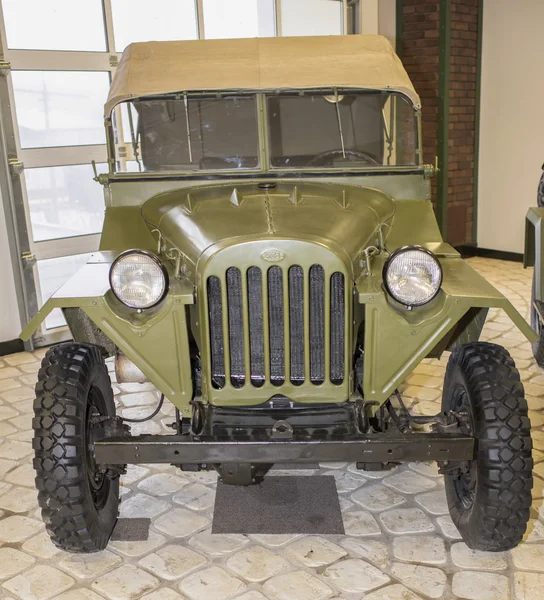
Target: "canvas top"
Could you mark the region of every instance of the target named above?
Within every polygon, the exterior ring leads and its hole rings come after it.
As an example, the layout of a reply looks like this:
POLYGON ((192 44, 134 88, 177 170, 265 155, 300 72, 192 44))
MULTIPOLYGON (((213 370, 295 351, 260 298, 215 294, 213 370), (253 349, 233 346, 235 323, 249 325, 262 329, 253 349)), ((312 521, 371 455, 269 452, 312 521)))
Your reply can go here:
POLYGON ((420 100, 402 64, 386 37, 376 35, 344 35, 338 36, 285 37, 133 43, 124 51, 112 83, 105 107, 105 115, 109 116, 114 106, 120 102, 134 98, 186 91, 307 89, 329 87, 343 87, 381 90, 386 89, 402 92, 410 98, 416 107, 420 107, 420 100))

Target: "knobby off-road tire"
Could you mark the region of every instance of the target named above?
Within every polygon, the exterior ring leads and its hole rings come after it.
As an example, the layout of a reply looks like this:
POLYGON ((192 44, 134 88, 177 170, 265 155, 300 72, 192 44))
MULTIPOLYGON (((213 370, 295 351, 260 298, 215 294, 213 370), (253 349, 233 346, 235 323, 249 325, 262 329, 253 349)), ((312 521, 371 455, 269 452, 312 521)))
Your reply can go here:
POLYGON ((51 348, 44 357, 38 376, 33 424, 34 434, 33 445, 35 452, 34 464, 39 503, 48 533, 56 546, 68 552, 93 552, 105 549, 117 519, 119 500, 119 478, 111 480, 103 474, 98 473, 91 450, 92 442, 100 436, 103 429, 89 426, 89 418, 94 415, 115 416, 115 408, 109 375, 99 349, 92 345, 73 343, 66 343, 51 348))
POLYGON ((532 474, 532 446, 527 404, 519 374, 509 353, 502 346, 480 342, 466 344, 455 349, 450 357, 446 371, 442 404, 443 410, 467 411, 469 418, 468 432, 475 437, 475 460, 471 461, 469 473, 459 476, 445 474, 446 493, 451 517, 469 548, 490 551, 505 551, 519 544, 526 529, 531 504, 532 474))
POLYGON ((531 310, 530 314, 531 326, 538 335, 539 336, 538 340, 532 343, 532 349, 535 360, 540 367, 544 367, 544 329, 540 318, 534 305, 535 299, 535 277, 533 274, 533 278, 531 292, 531 310))

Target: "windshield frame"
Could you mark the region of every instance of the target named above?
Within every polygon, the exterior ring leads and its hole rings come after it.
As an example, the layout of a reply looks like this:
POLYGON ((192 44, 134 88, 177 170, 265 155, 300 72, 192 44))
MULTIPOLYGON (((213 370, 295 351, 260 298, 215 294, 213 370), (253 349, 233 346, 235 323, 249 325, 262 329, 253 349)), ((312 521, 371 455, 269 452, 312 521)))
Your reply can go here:
MULTIPOLYGON (((263 106, 263 120, 265 128, 266 144, 266 164, 268 172, 273 173, 284 172, 288 173, 297 172, 305 172, 312 173, 325 171, 332 173, 371 171, 397 169, 414 169, 422 166, 422 154, 420 147, 421 134, 420 129, 420 120, 417 115, 417 111, 410 98, 398 90, 381 90, 362 88, 342 87, 330 87, 296 90, 283 90, 267 91, 262 94, 263 106), (270 134, 270 123, 268 115, 268 96, 295 95, 302 95, 306 92, 313 94, 323 94, 339 96, 353 94, 374 94, 382 96, 389 95, 401 96, 414 113, 414 137, 415 145, 414 150, 415 164, 397 165, 377 164, 366 167, 362 165, 350 167, 348 163, 339 167, 311 166, 296 167, 273 166, 270 154, 271 145, 270 134)), ((383 121, 381 126, 386 127, 383 121)))
MULTIPOLYGON (((117 104, 113 109, 111 115, 105 119, 108 160, 108 178, 117 180, 138 178, 157 179, 169 178, 186 179, 213 179, 215 175, 219 178, 246 178, 250 176, 279 176, 284 173, 291 176, 296 175, 304 176, 327 175, 336 176, 360 174, 418 173, 424 170, 422 146, 422 134, 421 109, 415 106, 409 96, 399 90, 388 90, 369 88, 337 87, 338 93, 364 93, 395 94, 401 96, 414 112, 415 140, 415 165, 381 165, 333 167, 316 166, 304 167, 272 167, 270 159, 270 137, 267 109, 267 96, 285 92, 329 93, 335 88, 327 87, 281 90, 276 89, 264 90, 223 90, 213 93, 227 96, 234 95, 242 95, 255 96, 257 119, 258 149, 258 168, 238 168, 205 170, 201 169, 165 171, 116 171, 117 158, 113 120, 114 111, 118 119, 122 103, 117 104)), ((183 92, 173 94, 156 94, 152 98, 178 98, 183 92)), ((211 91, 199 91, 197 92, 187 92, 187 96, 209 96, 211 91)), ((152 96, 142 96, 128 101, 145 100, 152 96)), ((117 146, 131 147, 131 142, 123 142, 117 146)))

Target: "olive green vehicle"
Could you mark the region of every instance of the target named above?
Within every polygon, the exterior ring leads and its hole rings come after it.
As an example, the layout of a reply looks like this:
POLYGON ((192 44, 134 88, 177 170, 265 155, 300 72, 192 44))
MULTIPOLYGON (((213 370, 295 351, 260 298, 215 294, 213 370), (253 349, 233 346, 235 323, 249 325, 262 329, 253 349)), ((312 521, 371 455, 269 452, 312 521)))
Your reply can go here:
POLYGON ((525 250, 524 255, 524 267, 535 266, 531 292, 531 325, 539 338, 531 344, 536 362, 540 367, 544 367, 544 260, 544 228, 542 222, 544 218, 544 165, 542 165, 543 172, 540 179, 537 191, 537 206, 529 209, 526 219, 525 250))
POLYGON ((104 187, 106 211, 99 252, 43 306, 21 335, 27 340, 53 308, 62 308, 75 341, 51 348, 44 358, 36 389, 34 437, 36 479, 43 515, 54 543, 67 551, 88 552, 105 548, 117 518, 119 478, 129 463, 170 463, 184 470, 216 469, 224 484, 257 485, 274 464, 347 460, 364 470, 385 470, 403 461, 437 461, 444 478, 451 515, 469 547, 495 551, 509 549, 521 541, 529 516, 532 482, 531 438, 526 399, 514 361, 503 347, 478 341, 489 308, 502 308, 531 342, 537 337, 507 299, 480 276, 441 237, 430 201, 433 167, 422 163, 420 99, 388 41, 380 36, 221 40, 132 44, 123 55, 105 107, 109 172, 96 177, 104 187), (157 408, 143 419, 157 415, 166 397, 176 410, 161 413, 173 432, 162 435, 131 435, 129 419, 117 416, 105 358, 114 357, 117 382, 152 382, 162 395, 157 408), (405 379, 423 359, 437 357, 450 351, 440 414, 415 416, 406 410, 399 391, 405 379))

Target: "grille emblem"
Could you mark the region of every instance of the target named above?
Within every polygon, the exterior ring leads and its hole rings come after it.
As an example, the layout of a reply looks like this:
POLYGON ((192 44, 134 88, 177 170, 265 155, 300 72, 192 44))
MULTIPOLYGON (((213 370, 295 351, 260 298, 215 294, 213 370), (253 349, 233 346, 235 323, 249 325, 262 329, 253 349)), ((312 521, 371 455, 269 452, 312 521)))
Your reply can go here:
POLYGON ((266 261, 271 262, 278 262, 282 261, 285 257, 285 253, 280 250, 276 249, 267 249, 261 253, 261 258, 266 261))

